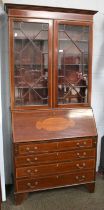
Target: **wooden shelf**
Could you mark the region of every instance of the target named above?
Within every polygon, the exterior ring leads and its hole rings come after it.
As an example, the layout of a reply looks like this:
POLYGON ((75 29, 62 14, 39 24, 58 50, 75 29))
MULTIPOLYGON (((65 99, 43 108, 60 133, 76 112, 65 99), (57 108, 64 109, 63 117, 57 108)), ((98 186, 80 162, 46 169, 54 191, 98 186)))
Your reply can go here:
MULTIPOLYGON (((20 89, 31 89, 31 87, 27 86, 15 86, 15 88, 20 89)), ((32 86, 33 89, 47 89, 49 87, 40 87, 36 86, 38 87, 32 86)))

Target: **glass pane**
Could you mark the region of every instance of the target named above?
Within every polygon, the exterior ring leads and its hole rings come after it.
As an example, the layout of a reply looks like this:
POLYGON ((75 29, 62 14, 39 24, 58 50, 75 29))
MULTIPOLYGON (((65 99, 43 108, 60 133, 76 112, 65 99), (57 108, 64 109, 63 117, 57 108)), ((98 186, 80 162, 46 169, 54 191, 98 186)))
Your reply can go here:
POLYGON ((88 54, 89 34, 89 27, 87 26, 79 26, 65 25, 61 24, 59 25, 58 34, 58 104, 80 103, 87 103, 88 99, 88 54))
POLYGON ((41 23, 21 22, 14 22, 14 71, 15 93, 15 105, 24 105, 47 105, 48 103, 48 24, 46 23, 41 23))

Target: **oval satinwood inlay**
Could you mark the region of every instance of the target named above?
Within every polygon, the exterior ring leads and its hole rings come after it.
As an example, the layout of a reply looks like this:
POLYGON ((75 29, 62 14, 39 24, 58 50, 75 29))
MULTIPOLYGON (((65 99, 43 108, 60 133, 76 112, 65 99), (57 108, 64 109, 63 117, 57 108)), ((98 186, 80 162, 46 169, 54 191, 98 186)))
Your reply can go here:
POLYGON ((36 126, 37 129, 43 129, 49 131, 61 131, 66 129, 67 128, 74 127, 75 123, 74 120, 70 120, 66 118, 62 117, 50 117, 52 118, 47 118, 41 121, 37 121, 36 126))

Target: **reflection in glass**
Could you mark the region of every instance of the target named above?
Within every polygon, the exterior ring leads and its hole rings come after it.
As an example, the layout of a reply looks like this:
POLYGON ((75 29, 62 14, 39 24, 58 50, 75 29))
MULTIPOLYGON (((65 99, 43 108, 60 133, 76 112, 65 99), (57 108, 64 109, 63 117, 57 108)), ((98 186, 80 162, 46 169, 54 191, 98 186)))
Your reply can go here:
POLYGON ((87 103, 88 97, 88 52, 89 32, 89 27, 87 26, 73 26, 60 24, 59 26, 58 35, 58 104, 80 103, 87 103))
POLYGON ((40 23, 14 22, 14 70, 15 92, 15 105, 43 105, 48 104, 48 24, 44 23, 44 24, 40 23))

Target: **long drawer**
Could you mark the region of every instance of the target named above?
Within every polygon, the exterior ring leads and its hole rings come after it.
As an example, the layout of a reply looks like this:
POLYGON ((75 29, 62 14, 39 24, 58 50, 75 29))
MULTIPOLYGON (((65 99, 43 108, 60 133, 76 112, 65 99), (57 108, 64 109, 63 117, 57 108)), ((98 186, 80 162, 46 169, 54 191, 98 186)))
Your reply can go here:
POLYGON ((23 156, 19 156, 15 157, 15 161, 16 167, 24 166, 29 165, 36 165, 40 163, 42 164, 43 162, 43 164, 48 163, 64 161, 68 161, 69 159, 69 161, 77 159, 87 158, 91 158, 95 157, 96 153, 96 149, 94 148, 90 149, 75 150, 62 152, 58 152, 38 154, 34 155, 23 156))
POLYGON ((41 153, 46 152, 60 151, 69 150, 80 148, 80 149, 83 148, 88 148, 93 146, 93 140, 89 138, 89 139, 70 140, 70 139, 66 141, 63 140, 51 142, 43 143, 44 142, 38 143, 29 143, 25 144, 25 143, 15 145, 15 154, 18 155, 25 155, 41 153))
POLYGON ((29 191, 33 191, 41 189, 45 189, 54 188, 60 186, 66 186, 74 184, 79 184, 84 183, 93 182, 95 177, 94 170, 93 171, 89 170, 91 171, 81 172, 74 173, 61 175, 56 175, 47 177, 31 179, 21 179, 16 181, 16 189, 18 192, 29 191))
POLYGON ((16 171, 16 178, 37 177, 37 176, 39 177, 53 174, 64 173, 73 171, 78 170, 94 169, 95 167, 95 159, 90 159, 88 160, 81 160, 69 162, 65 162, 52 164, 41 165, 37 166, 25 167, 17 168, 16 171))

